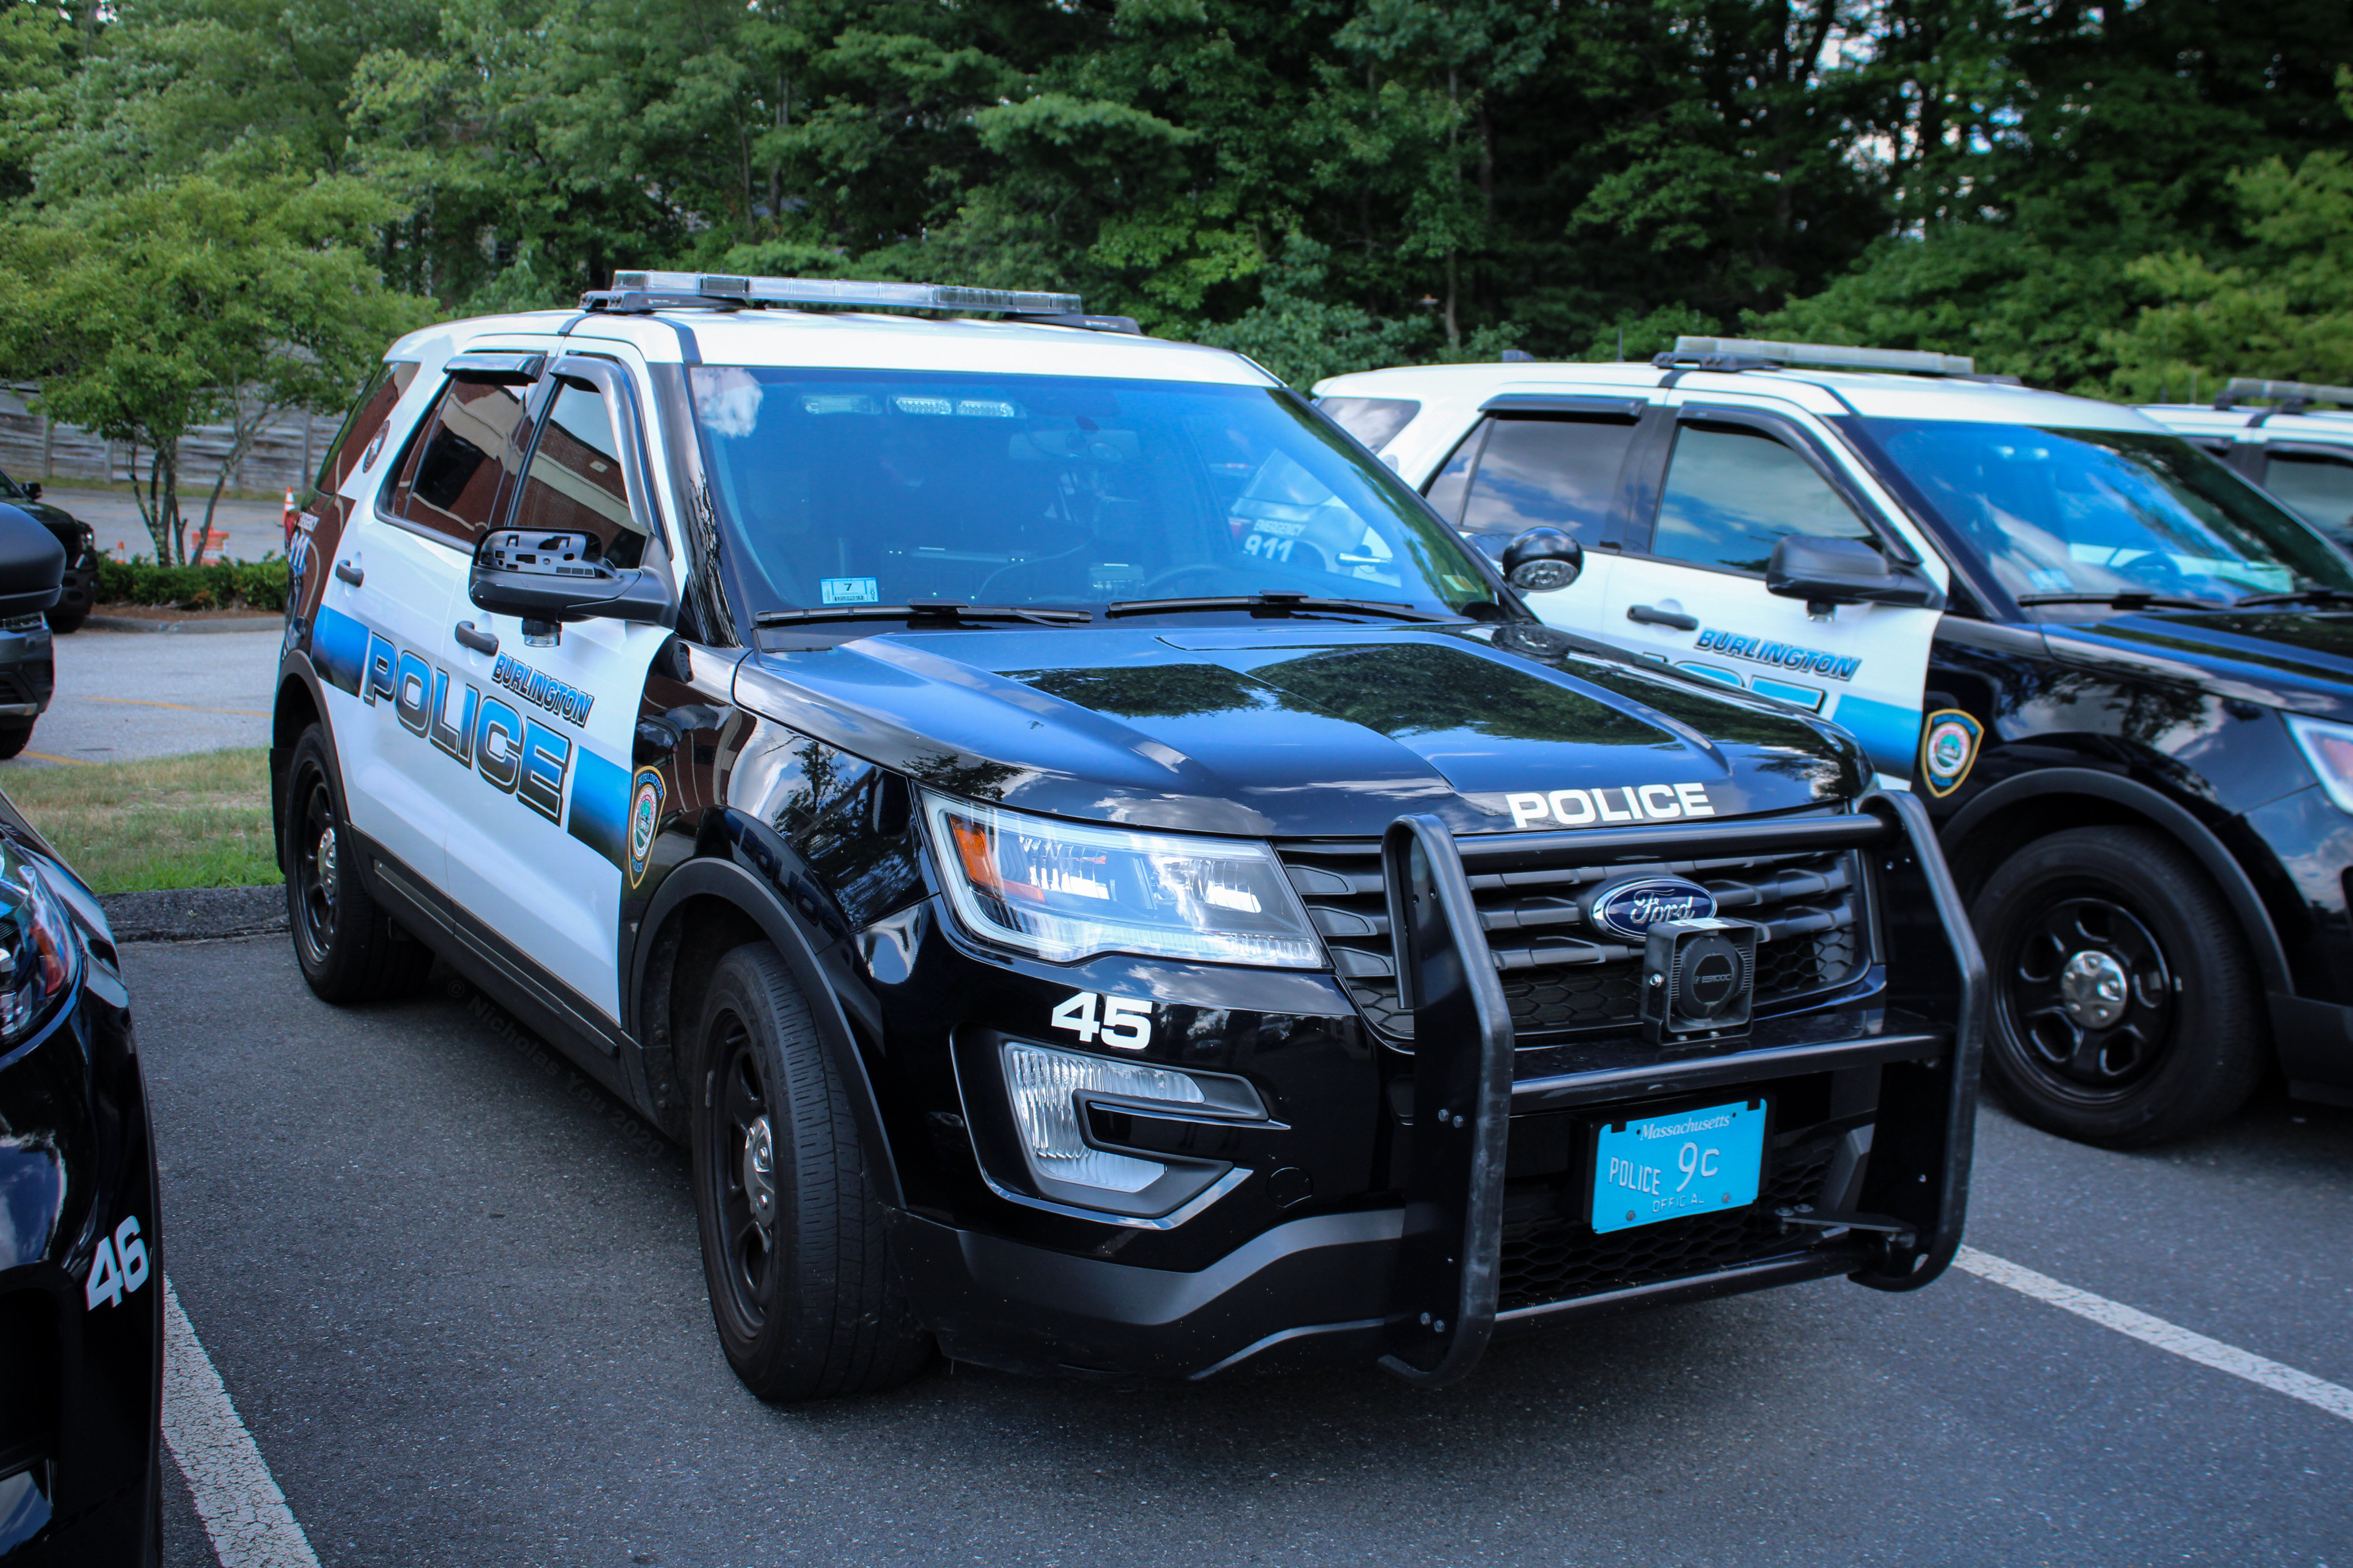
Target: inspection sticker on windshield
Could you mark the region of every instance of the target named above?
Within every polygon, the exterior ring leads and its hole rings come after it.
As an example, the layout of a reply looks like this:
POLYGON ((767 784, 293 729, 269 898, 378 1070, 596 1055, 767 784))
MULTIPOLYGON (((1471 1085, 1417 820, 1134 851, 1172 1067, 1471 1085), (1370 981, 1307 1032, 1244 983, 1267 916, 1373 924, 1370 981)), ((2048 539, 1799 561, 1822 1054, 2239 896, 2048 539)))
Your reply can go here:
POLYGON ((822 602, 825 605, 875 605, 881 602, 878 580, 871 577, 819 579, 822 602))
POLYGON ((1767 1117, 1763 1100, 1738 1102, 1604 1125, 1597 1133, 1591 1223, 1596 1233, 1606 1233, 1697 1214, 1730 1211, 1753 1204, 1757 1198, 1767 1117))

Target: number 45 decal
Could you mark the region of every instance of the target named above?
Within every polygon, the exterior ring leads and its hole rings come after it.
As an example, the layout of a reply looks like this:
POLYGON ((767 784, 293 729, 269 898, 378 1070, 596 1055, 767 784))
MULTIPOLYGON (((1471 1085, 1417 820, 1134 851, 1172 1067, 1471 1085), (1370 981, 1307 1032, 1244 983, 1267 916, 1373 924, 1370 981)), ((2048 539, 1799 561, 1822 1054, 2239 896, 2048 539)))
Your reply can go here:
POLYGON ((143 1241, 139 1238, 139 1222, 135 1216, 126 1216, 111 1238, 100 1237, 85 1287, 86 1307, 93 1310, 101 1304, 120 1305, 125 1293, 137 1291, 147 1280, 150 1262, 143 1241))
POLYGON ((1106 996, 1092 993, 1077 993, 1054 1007, 1050 1016, 1052 1027, 1075 1032, 1082 1042, 1092 1043, 1099 1037, 1104 1044, 1125 1049, 1142 1049, 1151 1042, 1151 1005, 1145 1001, 1106 996), (1097 1009, 1101 1005, 1100 1024, 1097 1009))

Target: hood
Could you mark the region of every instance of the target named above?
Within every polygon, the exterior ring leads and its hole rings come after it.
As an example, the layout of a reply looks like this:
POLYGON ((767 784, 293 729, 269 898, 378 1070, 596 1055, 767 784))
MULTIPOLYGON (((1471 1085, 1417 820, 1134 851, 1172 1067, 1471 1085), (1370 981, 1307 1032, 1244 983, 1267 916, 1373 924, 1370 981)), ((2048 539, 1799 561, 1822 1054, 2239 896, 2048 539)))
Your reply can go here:
POLYGON ((68 544, 69 551, 73 542, 84 530, 84 525, 69 512, 45 501, 17 500, 10 503, 29 515, 47 528, 68 544))
POLYGON ((897 632, 808 651, 758 653, 738 664, 735 699, 746 708, 946 792, 1057 816, 1146 827, 1257 837, 1377 836, 1400 813, 1430 812, 1459 833, 1549 829, 1704 815, 1722 817, 1820 806, 1861 794, 1870 776, 1860 750, 1840 731, 1789 709, 1651 668, 1605 647, 1538 626, 1359 627, 1283 623, 1245 626, 1043 628, 897 632))
POLYGON ((2217 612, 2146 612, 2120 615, 2090 623, 2044 624, 2041 628, 2053 657, 2112 673, 2193 682, 2221 696, 2353 722, 2353 613, 2284 607, 2217 612))

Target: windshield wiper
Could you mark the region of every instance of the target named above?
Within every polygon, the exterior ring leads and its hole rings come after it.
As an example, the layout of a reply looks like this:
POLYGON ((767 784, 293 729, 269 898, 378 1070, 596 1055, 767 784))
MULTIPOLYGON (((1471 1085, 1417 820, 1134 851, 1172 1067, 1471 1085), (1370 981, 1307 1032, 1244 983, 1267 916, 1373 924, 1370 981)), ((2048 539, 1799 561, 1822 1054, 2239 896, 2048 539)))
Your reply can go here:
POLYGON ((2159 595, 2151 591, 2127 591, 2038 594, 2019 596, 2016 602, 2023 607, 2075 604, 2109 605, 2125 610, 2157 608, 2214 610, 2231 607, 2220 602, 2159 595))
POLYGON ((754 616, 754 625, 762 628, 820 622, 874 620, 904 620, 913 625, 934 620, 952 626, 1004 620, 1045 625, 1088 624, 1094 618, 1089 611, 969 605, 946 599, 886 605, 845 605, 834 607, 764 612, 754 616))
POLYGON ((1434 622, 1455 618, 1431 615, 1400 603, 1321 597, 1289 591, 1268 591, 1254 595, 1171 598, 1117 602, 1106 606, 1106 618, 1151 614, 1203 612, 1227 610, 1343 613, 1366 615, 1417 622, 1434 622))
POLYGON ((2285 592, 2261 593, 2245 595, 2235 600, 2232 607, 2245 607, 2307 602, 2334 603, 2353 603, 2353 591, 2322 586, 2312 586, 2285 592))

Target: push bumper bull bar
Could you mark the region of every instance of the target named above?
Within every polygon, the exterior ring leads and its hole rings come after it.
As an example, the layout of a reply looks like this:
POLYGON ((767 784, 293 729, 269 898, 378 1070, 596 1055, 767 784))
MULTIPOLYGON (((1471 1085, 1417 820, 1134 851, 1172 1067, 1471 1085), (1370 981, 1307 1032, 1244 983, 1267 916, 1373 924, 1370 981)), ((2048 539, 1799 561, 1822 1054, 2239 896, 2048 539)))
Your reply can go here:
POLYGON ((1860 1229, 1884 1237, 1876 1259, 1849 1278, 1881 1290, 1915 1289, 1943 1272, 1960 1243, 1967 1197, 1986 993, 1984 963, 1923 807, 1906 793, 1873 792, 1849 815, 1457 838, 1433 816, 1402 815, 1385 832, 1382 856, 1401 995, 1414 1020, 1416 1109, 1400 1249, 1384 1322, 1382 1365, 1419 1386, 1448 1386, 1470 1373, 1493 1336, 1497 1319, 1509 1128, 1515 1100, 1513 1020, 1474 905, 1470 877, 1562 866, 1715 859, 1792 852, 1866 849, 1878 867, 1882 950, 1890 957, 1883 1008, 1921 1026, 1862 1039, 1716 1054, 1588 1083, 1576 1079, 1526 1087, 1541 1103, 1583 1103, 1767 1079, 1780 1073, 1870 1059, 1883 1060, 1880 1122, 1860 1229))

